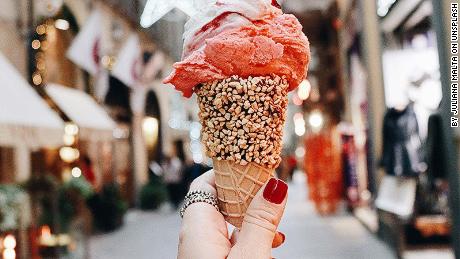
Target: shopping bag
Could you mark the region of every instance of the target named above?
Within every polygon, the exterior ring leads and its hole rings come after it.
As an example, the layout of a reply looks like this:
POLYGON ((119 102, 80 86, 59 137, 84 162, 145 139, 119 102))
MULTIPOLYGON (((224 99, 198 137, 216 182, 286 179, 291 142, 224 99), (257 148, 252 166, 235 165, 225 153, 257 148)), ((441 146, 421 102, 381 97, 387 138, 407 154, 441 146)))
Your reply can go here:
POLYGON ((377 198, 375 203, 377 208, 397 215, 402 218, 407 219, 413 214, 414 210, 414 205, 416 194, 416 187, 417 183, 415 178, 409 178, 390 176, 385 176, 382 181, 379 190, 377 198))

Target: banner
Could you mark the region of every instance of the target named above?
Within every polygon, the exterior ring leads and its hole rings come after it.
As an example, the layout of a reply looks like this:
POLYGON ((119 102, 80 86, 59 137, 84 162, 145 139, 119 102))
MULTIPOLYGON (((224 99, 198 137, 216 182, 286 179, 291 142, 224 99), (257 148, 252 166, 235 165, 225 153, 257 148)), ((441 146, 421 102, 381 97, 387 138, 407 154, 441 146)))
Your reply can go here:
POLYGON ((72 43, 66 54, 67 58, 82 68, 90 73, 91 75, 96 76, 100 69, 101 50, 102 28, 102 13, 98 10, 94 10, 89 17, 87 21, 82 28, 80 32, 76 37, 72 43))
POLYGON ((139 83, 141 79, 143 66, 142 53, 139 39, 136 33, 131 34, 126 42, 120 51, 116 61, 116 63, 112 71, 112 75, 118 79, 131 88, 135 88, 139 83))

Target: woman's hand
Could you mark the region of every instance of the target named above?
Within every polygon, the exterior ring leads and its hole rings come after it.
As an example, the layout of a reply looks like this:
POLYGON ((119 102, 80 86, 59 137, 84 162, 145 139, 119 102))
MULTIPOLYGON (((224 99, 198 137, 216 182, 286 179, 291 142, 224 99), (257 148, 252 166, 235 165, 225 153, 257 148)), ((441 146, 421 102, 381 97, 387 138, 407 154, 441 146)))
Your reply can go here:
MULTIPOLYGON (((266 259, 271 258, 271 249, 280 246, 285 240, 284 234, 276 231, 286 204, 287 192, 288 187, 283 181, 272 178, 255 196, 248 209, 240 231, 235 230, 230 238, 228 235, 227 225, 222 214, 217 211, 212 205, 205 203, 194 203, 187 208, 184 214, 179 245, 178 259, 222 259, 226 258, 231 259, 266 259)), ((215 186, 214 172, 211 170, 193 181, 189 190, 200 190, 212 193, 217 196, 217 192, 215 186)))

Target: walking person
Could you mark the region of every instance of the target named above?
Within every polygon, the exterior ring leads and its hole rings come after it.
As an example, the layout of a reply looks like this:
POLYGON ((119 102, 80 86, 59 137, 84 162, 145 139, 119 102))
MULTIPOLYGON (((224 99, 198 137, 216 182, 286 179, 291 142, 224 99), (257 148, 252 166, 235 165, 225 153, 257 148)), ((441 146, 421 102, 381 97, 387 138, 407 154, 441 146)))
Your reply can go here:
POLYGON ((183 176, 184 158, 184 154, 182 145, 182 141, 175 141, 175 147, 171 155, 167 157, 165 162, 164 169, 164 181, 168 190, 170 201, 175 209, 177 209, 182 201, 182 200, 185 195, 186 190, 182 190, 185 188, 183 184, 183 176))
POLYGON ((97 185, 96 176, 94 171, 93 164, 91 160, 87 154, 86 154, 82 156, 82 157, 80 166, 82 171, 82 175, 84 176, 85 180, 89 182, 94 189, 97 189, 97 185))

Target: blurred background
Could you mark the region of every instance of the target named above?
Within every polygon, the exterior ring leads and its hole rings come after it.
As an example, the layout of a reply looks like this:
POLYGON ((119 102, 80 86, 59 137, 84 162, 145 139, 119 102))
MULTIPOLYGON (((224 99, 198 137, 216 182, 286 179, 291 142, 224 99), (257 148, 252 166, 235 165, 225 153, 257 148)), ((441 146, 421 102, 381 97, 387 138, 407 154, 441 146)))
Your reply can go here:
MULTIPOLYGON (((0 9, 0 258, 71 258, 118 259, 176 258, 180 220, 177 211, 191 181, 213 166, 203 152, 195 98, 185 99, 171 87, 161 83, 181 56, 183 25, 194 12, 192 1, 139 0, 1 0, 0 9)), ((290 197, 280 229, 287 235, 286 244, 274 251, 275 258, 363 258, 460 258, 460 186, 457 149, 460 134, 450 127, 450 8, 451 0, 285 0, 282 4, 283 11, 298 16, 311 43, 312 55, 309 76, 289 98, 289 106, 284 138, 283 161, 276 173, 290 184, 290 197)))

